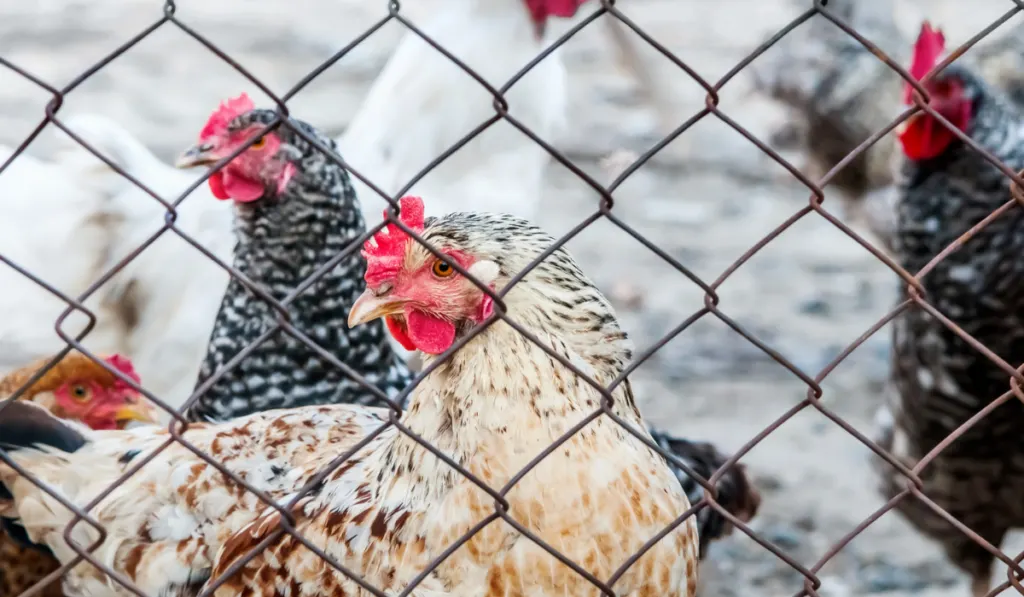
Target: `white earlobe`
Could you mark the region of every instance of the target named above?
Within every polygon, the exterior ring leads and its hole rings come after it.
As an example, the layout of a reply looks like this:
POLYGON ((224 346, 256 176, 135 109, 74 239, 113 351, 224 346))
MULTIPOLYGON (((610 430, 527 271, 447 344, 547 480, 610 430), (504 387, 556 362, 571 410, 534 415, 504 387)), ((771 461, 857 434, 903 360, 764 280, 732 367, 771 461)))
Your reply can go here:
POLYGON ((484 285, 490 285, 497 277, 500 270, 498 264, 493 261, 487 260, 481 260, 471 265, 467 271, 470 275, 484 285))

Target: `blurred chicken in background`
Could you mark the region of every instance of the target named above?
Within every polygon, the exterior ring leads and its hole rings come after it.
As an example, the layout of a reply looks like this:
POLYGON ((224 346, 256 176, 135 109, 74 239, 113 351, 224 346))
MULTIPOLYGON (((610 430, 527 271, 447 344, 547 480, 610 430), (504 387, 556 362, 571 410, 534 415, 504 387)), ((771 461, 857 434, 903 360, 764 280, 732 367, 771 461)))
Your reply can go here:
MULTIPOLYGON (((790 125, 779 131, 773 144, 783 149, 798 148, 807 152, 808 162, 799 168, 814 180, 822 176, 863 142, 889 125, 906 109, 901 99, 904 81, 897 72, 864 47, 859 41, 823 16, 818 15, 791 32, 751 65, 756 89, 788 106, 793 117, 790 125)), ((900 160, 893 135, 884 136, 836 174, 826 189, 838 189, 844 206, 855 220, 861 220, 889 251, 894 230, 897 195, 893 179, 900 160)), ((831 0, 825 8, 885 52, 896 64, 908 64, 914 36, 899 25, 912 17, 899 13, 905 6, 892 0, 831 0)), ((1024 29, 1014 23, 985 38, 956 62, 971 65, 983 79, 1004 91, 1016 104, 1024 104, 1024 29)))
MULTIPOLYGON (((157 414, 152 404, 124 382, 83 354, 72 352, 56 363, 53 367, 24 389, 18 399, 33 404, 59 418, 97 430, 123 429, 133 423, 155 423, 157 414)), ((0 534, 0 597, 14 597, 25 592, 58 569, 59 564, 48 550, 28 546, 24 528, 7 519, 1 519, 4 529, 0 534)), ((31 380, 53 357, 48 357, 15 370, 0 380, 0 404, 4 403, 31 380)), ((120 355, 106 357, 107 364, 137 383, 139 379, 130 360, 120 355)), ((60 597, 63 593, 59 581, 54 581, 37 593, 47 597, 60 597)), ((7 443, 17 438, 2 437, 0 446, 8 447, 7 443)))
MULTIPOLYGON (((84 341, 89 348, 131 354, 151 393, 177 407, 190 396, 229 274, 182 236, 179 231, 226 264, 230 262, 234 243, 232 207, 213 199, 203 184, 175 209, 174 217, 155 199, 69 138, 50 164, 22 156, 0 178, 0 194, 15 198, 0 209, 0 253, 73 296, 130 256, 121 271, 99 289, 92 302, 101 310, 99 324, 84 341), (38 219, 40 204, 57 217, 38 219), (164 229, 143 251, 134 253, 164 229)), ((339 141, 341 153, 353 168, 392 194, 467 133, 495 115, 492 97, 479 83, 411 31, 406 33, 339 141)), ((549 19, 573 17, 583 0, 450 0, 421 26, 424 32, 496 87, 504 84, 550 43, 549 19)), ((509 123, 500 122, 452 156, 412 189, 441 199, 443 211, 482 209, 523 215, 537 210, 549 154, 509 123)), ((183 172, 157 158, 142 142, 109 117, 79 113, 64 120, 66 125, 103 155, 165 200, 174 201, 198 179, 198 171, 183 172)), ((1 299, 5 311, 24 314, 0 323, 0 353, 14 365, 59 350, 64 344, 53 332, 53 322, 66 306, 14 272, 4 270, 4 287, 26 287, 1 299)), ((509 113, 551 143, 566 113, 566 70, 557 49, 508 92, 509 113)), ((353 177, 369 227, 381 222, 384 200, 353 177)), ((412 353, 394 344, 406 358, 412 353)), ((619 48, 626 36, 613 40, 619 48)))
MULTIPOLYGON (((74 299, 99 277, 108 258, 109 238, 117 233, 118 217, 103 190, 91 184, 85 172, 92 164, 69 156, 44 161, 22 152, 0 172, 0 256, 9 263, 0 262, 0 310, 4 315, 0 322, 0 374, 59 351, 66 345, 54 328, 58 318, 69 307, 69 303, 7 264, 12 263, 74 299)), ((114 305, 96 294, 84 303, 98 317, 84 344, 91 349, 102 352, 124 351, 123 325, 114 305)), ((76 309, 60 327, 73 337, 85 329, 88 320, 85 314, 76 309)), ((14 148, 0 147, 0 163, 13 157, 14 148)))

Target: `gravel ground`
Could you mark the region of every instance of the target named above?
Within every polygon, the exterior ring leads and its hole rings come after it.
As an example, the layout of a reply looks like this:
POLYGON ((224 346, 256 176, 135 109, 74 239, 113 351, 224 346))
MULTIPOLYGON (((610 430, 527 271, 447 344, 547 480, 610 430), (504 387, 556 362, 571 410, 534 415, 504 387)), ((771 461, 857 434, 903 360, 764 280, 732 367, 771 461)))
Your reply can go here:
MULTIPOLYGON (((711 116, 698 124, 632 177, 617 191, 615 214, 707 282, 717 278, 753 244, 804 206, 809 192, 741 135, 711 116)), ((884 265, 822 218, 812 215, 800 220, 731 275, 720 289, 720 309, 745 329, 812 376, 888 311, 896 282, 884 265)), ((805 383, 719 320, 707 315, 657 352, 635 375, 644 411, 653 424, 735 450, 807 395, 805 383)), ((796 561, 809 566, 881 504, 867 461, 869 450, 815 410, 804 410, 762 441, 744 459, 763 491, 763 507, 752 527, 796 561)), ((85 82, 68 97, 64 111, 94 111, 114 116, 167 160, 188 141, 215 101, 245 85, 240 76, 182 32, 166 26, 85 82)), ((285 89, 384 14, 384 0, 298 0, 287 4, 233 0, 179 0, 177 16, 215 42, 275 90, 285 89)), ((37 0, 0 6, 0 55, 54 84, 64 84, 162 15, 158 0, 37 0)), ((633 83, 612 65, 604 29, 595 25, 566 45, 572 97, 570 132, 556 144, 585 170, 601 176, 597 160, 615 150, 643 151, 657 139, 658 125, 652 108, 639 100, 633 83)), ((623 10, 705 77, 716 79, 811 3, 774 0, 622 0, 623 10)), ((587 270, 617 301, 626 325, 641 348, 648 347, 703 305, 703 293, 680 273, 613 224, 601 220, 568 243, 587 270)), ((941 556, 935 547, 890 513, 853 541, 821 571, 823 596, 872 595, 938 597, 966 595, 964 579, 941 556)), ((342 131, 402 30, 390 25, 324 74, 292 102, 293 110, 333 134, 342 131)), ((715 545, 703 569, 704 596, 792 596, 803 584, 800 574, 741 533, 715 545)), ((824 403, 860 431, 870 433, 887 367, 888 331, 883 329, 841 364, 824 382, 824 403)), ((0 70, 0 143, 17 144, 40 120, 48 96, 10 71, 0 70)), ((552 167, 543 225, 553 233, 565 232, 594 210, 597 198, 564 167, 552 167)), ((742 72, 721 92, 721 109, 764 140, 786 119, 781 109, 749 93, 749 81, 742 72)), ((968 7, 960 0, 932 0, 928 16, 945 27, 952 46, 965 40, 1011 6, 1009 0, 979 0, 968 7)), ((674 118, 680 123, 703 106, 703 90, 665 59, 646 47, 641 53, 668 90, 674 118)), ((925 0, 901 3, 900 21, 912 30, 922 13, 925 0)), ((441 0, 409 0, 412 15, 421 14, 441 0)), ((45 137, 29 150, 44 155, 49 143, 45 137)))

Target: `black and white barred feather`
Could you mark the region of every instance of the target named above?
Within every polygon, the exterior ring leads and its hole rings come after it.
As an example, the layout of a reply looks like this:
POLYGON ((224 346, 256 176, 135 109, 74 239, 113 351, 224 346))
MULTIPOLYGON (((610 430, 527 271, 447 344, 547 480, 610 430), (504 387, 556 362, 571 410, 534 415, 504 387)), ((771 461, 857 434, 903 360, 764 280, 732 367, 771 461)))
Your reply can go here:
MULTIPOLYGON (((293 119, 278 127, 282 150, 298 169, 280 197, 266 196, 254 203, 236 205, 236 236, 233 267, 275 299, 284 303, 291 325, 386 394, 393 395, 405 387, 412 378, 403 360, 393 351, 381 321, 349 329, 345 321, 351 305, 363 291, 365 263, 354 243, 365 233, 365 223, 347 171, 288 127, 295 126, 336 152, 336 144, 307 124, 293 119), (297 296, 292 296, 306 280, 347 248, 350 252, 332 268, 297 296)), ((201 396, 186 414, 192 420, 224 420, 270 409, 319 404, 351 403, 370 404, 378 402, 365 387, 328 362, 304 342, 285 331, 279 331, 257 346, 201 396)), ((226 363, 264 334, 280 318, 279 312, 233 277, 230 281, 217 316, 197 382, 197 388, 226 363)), ((253 110, 238 117, 230 126, 239 128, 271 122, 276 113, 269 110, 253 110)))

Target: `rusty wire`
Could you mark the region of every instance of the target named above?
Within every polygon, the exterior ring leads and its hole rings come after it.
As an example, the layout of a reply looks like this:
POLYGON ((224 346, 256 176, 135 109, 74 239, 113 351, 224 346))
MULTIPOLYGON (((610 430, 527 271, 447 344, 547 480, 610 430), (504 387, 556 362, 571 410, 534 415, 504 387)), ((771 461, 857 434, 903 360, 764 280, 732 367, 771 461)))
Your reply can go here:
MULTIPOLYGON (((296 530, 292 508, 335 469, 392 425, 494 498, 495 510, 439 555, 400 595, 409 595, 424 578, 481 529, 500 518, 594 585, 604 595, 613 597, 615 581, 653 545, 701 508, 713 508, 734 526, 804 576, 803 589, 796 596, 817 596, 821 581, 817 574, 838 552, 884 514, 906 499, 918 499, 1008 566, 1008 580, 988 593, 995 596, 1011 586, 1023 595, 1021 555, 1011 558, 945 511, 923 494, 919 472, 939 453, 998 406, 1015 398, 1024 402, 1024 368, 1002 360, 929 303, 920 280, 938 263, 981 229, 1023 200, 1021 177, 974 142, 928 105, 928 92, 904 68, 827 8, 827 0, 820 0, 743 59, 716 82, 706 80, 616 8, 614 0, 606 0, 502 86, 493 87, 404 17, 398 0, 388 1, 388 14, 279 96, 233 59, 179 18, 174 0, 164 0, 162 16, 60 90, 0 56, 0 64, 52 95, 41 121, 0 168, 0 175, 52 123, 166 209, 164 226, 76 297, 66 295, 0 253, 0 260, 68 305, 55 324, 55 331, 68 345, 14 394, 15 399, 71 350, 82 352, 141 393, 170 415, 169 437, 161 447, 132 465, 117 482, 85 505, 71 504, 19 467, 0 449, 0 459, 75 513, 63 537, 78 555, 23 594, 36 595, 84 560, 94 565, 135 595, 146 595, 130 579, 94 558, 91 552, 106 538, 105 529, 87 513, 119 485, 176 442, 250 492, 280 515, 277 529, 215 579, 211 579, 202 595, 209 595, 270 544, 286 533, 375 596, 385 595, 312 544, 296 530), (368 231, 299 286, 291 295, 279 302, 176 226, 177 208, 189 194, 266 132, 285 125, 289 118, 287 101, 368 37, 392 20, 400 23, 460 67, 492 95, 495 114, 431 162, 394 196, 389 196, 299 127, 290 128, 389 202, 386 220, 368 231), (600 196, 595 211, 555 242, 498 293, 474 279, 456 262, 450 264, 494 300, 494 314, 423 370, 398 397, 391 399, 290 324, 287 305, 390 221, 440 258, 441 254, 397 218, 397 198, 466 143, 500 120, 508 122, 543 148, 600 196), (212 52, 270 97, 277 108, 278 118, 171 201, 163 198, 69 130, 58 117, 67 94, 152 33, 164 27, 175 27, 212 52), (390 406, 388 420, 309 481, 288 504, 279 505, 187 440, 188 421, 180 414, 220 378, 275 333, 291 334, 390 406), (97 321, 84 302, 159 237, 169 232, 179 236, 272 306, 278 315, 275 324, 196 389, 179 409, 173 408, 88 351, 81 343, 97 321), (705 89, 705 107, 683 121, 607 185, 600 184, 510 114, 504 96, 527 72, 561 45, 599 18, 616 19, 705 89), (601 406, 558 439, 501 488, 492 488, 405 426, 400 419, 402 400, 448 356, 500 318, 603 395, 601 406), (635 357, 607 388, 594 381, 506 315, 502 297, 534 267, 600 218, 610 222, 647 247, 704 291, 704 305, 635 357), (810 191, 808 204, 756 242, 709 284, 614 214, 614 191, 657 153, 699 121, 712 116, 736 131, 785 169, 810 191), (703 498, 650 540, 609 578, 600 580, 547 544, 510 516, 506 495, 519 480, 578 431, 601 416, 609 417, 699 482, 706 491, 703 498), (863 142, 817 181, 813 181, 723 111, 718 94, 733 77, 795 28, 813 17, 829 19, 913 86, 914 105, 863 142), (799 378, 807 387, 807 396, 741 447, 710 479, 703 479, 613 413, 613 393, 646 359, 697 321, 708 316, 717 318, 799 378), (910 273, 824 208, 826 185, 845 167, 908 118, 923 111, 929 114, 1009 177, 1012 191, 1003 205, 944 250, 919 272, 910 273), (797 222, 815 212, 888 266, 906 284, 908 296, 815 374, 803 371, 721 310, 717 289, 750 258, 797 222), (821 382, 863 342, 912 306, 925 310, 1008 374, 1009 389, 940 443, 913 468, 907 467, 823 404, 821 382), (716 500, 715 483, 747 453, 790 418, 808 408, 816 409, 904 475, 907 487, 834 544, 818 561, 806 566, 789 557, 726 510, 716 500), (100 533, 94 545, 81 545, 72 539, 72 529, 83 522, 100 533), (72 337, 62 326, 74 311, 90 319, 83 332, 72 337)), ((966 43, 957 48, 925 78, 924 82, 1024 8, 1023 0, 1012 0, 1013 8, 966 43)))

